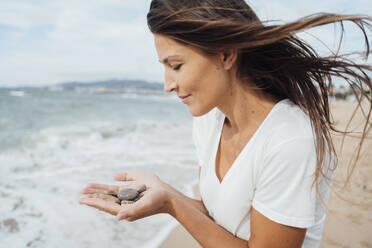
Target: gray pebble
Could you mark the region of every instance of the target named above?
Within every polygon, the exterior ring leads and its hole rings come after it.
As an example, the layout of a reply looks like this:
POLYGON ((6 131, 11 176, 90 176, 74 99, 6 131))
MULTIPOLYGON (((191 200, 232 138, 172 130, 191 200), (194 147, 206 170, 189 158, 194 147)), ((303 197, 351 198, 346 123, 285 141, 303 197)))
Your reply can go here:
POLYGON ((136 189, 130 188, 124 188, 120 189, 117 195, 118 198, 123 201, 124 200, 132 200, 136 198, 139 194, 139 193, 136 189))
POLYGON ((145 191, 146 189, 146 185, 144 184, 140 184, 142 185, 138 185, 136 188, 139 193, 141 193, 145 191))
POLYGON ((140 194, 138 196, 132 200, 133 201, 137 201, 144 195, 140 194))
POLYGON ((134 201, 126 200, 122 200, 121 203, 121 205, 128 204, 132 204, 136 202, 134 201))

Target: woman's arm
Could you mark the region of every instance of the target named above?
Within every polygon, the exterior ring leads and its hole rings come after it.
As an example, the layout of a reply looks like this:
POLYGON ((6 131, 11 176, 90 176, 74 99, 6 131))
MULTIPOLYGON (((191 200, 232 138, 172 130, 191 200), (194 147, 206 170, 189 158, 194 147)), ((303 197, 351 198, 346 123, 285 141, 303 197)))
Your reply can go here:
MULTIPOLYGON (((300 248, 303 242, 306 233, 306 229, 287 226, 272 221, 261 214, 252 207, 251 220, 251 235, 248 242, 235 236, 212 220, 209 216, 202 212, 195 203, 182 194, 173 192, 168 195, 168 205, 167 212, 181 223, 192 236, 205 248, 239 248, 246 247, 253 248, 300 248)), ((171 186, 166 186, 167 188, 171 186)))
MULTIPOLYGON (((188 197, 176 190, 172 187, 169 185, 164 183, 165 188, 170 192, 182 198, 183 195, 187 201, 198 209, 203 213, 213 220, 213 218, 209 216, 208 211, 205 207, 202 201, 197 199, 195 199, 188 197)), ((200 178, 201 166, 200 168, 199 166, 199 180, 200 178)), ((200 193, 199 194, 200 196, 200 193)))
MULTIPOLYGON (((178 220, 188 231, 203 247, 207 248, 211 247, 216 248, 221 247, 226 248, 243 247, 247 247, 247 242, 241 239, 235 237, 229 232, 214 222, 214 221, 208 214, 208 212, 201 201, 190 198, 169 185, 159 180, 157 176, 152 174, 139 172, 141 173, 118 173, 114 178, 119 181, 132 181, 132 186, 139 184, 145 184, 147 188, 143 196, 137 203, 121 205, 115 203, 92 197, 92 193, 102 193, 112 190, 118 190, 118 186, 112 186, 97 184, 88 184, 81 192, 87 195, 79 202, 117 216, 117 220, 126 220, 131 222, 152 215, 162 213, 168 213, 178 220)), ((120 186, 123 187, 132 187, 130 186, 120 186)))
MULTIPOLYGON (((95 184, 90 184, 81 192, 88 195, 80 200, 80 203, 85 204, 117 216, 118 220, 134 221, 152 215, 162 213, 168 213, 180 222, 193 237, 205 248, 212 248, 227 247, 232 248, 239 247, 262 248, 300 248, 306 232, 306 229, 295 228, 279 224, 268 219, 253 209, 251 216, 251 236, 248 242, 235 236, 213 221, 213 219, 209 216, 202 202, 188 197, 183 194, 164 182, 161 182, 157 176, 149 173, 119 173, 114 178, 119 181, 133 181, 133 186, 137 184, 146 184, 147 188, 143 196, 137 203, 121 205, 112 202, 94 198, 89 195, 93 193, 100 193, 111 190, 119 186, 111 186, 95 184)), ((228 214, 228 208, 225 213, 228 214)))
MULTIPOLYGON (((164 186, 170 194, 168 201, 168 205, 167 212, 181 223, 193 237, 205 248, 210 247, 248 247, 247 242, 234 236, 223 228, 215 223, 213 219, 208 215, 208 211, 201 200, 190 198, 179 192, 169 185, 164 183, 164 186), (221 235, 218 233, 222 233, 222 243, 216 237, 221 235), (205 226, 209 226, 210 230, 201 227, 205 226), (187 221, 187 219, 192 219, 192 222, 187 221), (206 236, 209 240, 204 240, 206 236)), ((199 167, 199 179, 200 177, 200 173, 201 167, 199 167)))
MULTIPOLYGON (((170 186, 165 183, 165 187, 174 196, 169 198, 168 203, 169 206, 167 212, 179 221, 194 238, 205 248, 212 247, 248 247, 253 248, 258 247, 267 248, 279 247, 294 248, 301 247, 306 233, 306 229, 297 228, 283 225, 272 221, 261 214, 253 208, 251 214, 251 223, 250 227, 251 233, 250 238, 248 242, 234 236, 223 228, 215 223, 213 219, 209 215, 202 201, 196 200, 185 196, 170 186), (191 205, 210 218, 208 219, 191 209, 191 205)), ((200 177, 200 173, 201 167, 199 167, 199 179, 200 177)))
POLYGON ((206 215, 213 220, 208 214, 208 211, 201 200, 194 199, 187 196, 178 191, 169 185, 164 183, 164 187, 167 191, 173 195, 183 199, 183 200, 189 202, 187 203, 193 206, 205 215, 206 215))
MULTIPOLYGON (((196 203, 195 200, 190 201, 188 197, 179 192, 177 193, 174 189, 169 192, 168 196, 166 212, 178 220, 179 223, 183 225, 188 232, 205 248, 227 248, 225 247, 236 248, 248 247, 247 241, 241 239, 236 237, 222 227, 217 224, 201 209, 200 204, 196 203)), ((165 188, 170 188, 168 184, 165 188)))

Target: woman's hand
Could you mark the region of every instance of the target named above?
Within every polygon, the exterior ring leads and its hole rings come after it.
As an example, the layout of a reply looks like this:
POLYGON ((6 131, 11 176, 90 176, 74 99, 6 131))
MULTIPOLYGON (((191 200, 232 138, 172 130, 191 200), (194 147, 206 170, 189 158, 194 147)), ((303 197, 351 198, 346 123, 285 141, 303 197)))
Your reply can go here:
POLYGON ((136 172, 134 173, 119 173, 114 176, 115 181, 130 181, 130 184, 123 186, 119 186, 96 184, 88 184, 82 191, 82 193, 87 195, 84 198, 80 199, 80 203, 84 204, 117 216, 118 221, 124 219, 128 221, 132 221, 160 213, 168 213, 168 201, 170 192, 167 190, 167 186, 155 174, 143 172, 136 172), (117 192, 120 188, 133 188, 144 183, 146 186, 146 190, 140 194, 143 196, 136 202, 129 204, 120 205, 116 203, 96 198, 91 194, 98 193, 109 194, 113 192, 117 192))

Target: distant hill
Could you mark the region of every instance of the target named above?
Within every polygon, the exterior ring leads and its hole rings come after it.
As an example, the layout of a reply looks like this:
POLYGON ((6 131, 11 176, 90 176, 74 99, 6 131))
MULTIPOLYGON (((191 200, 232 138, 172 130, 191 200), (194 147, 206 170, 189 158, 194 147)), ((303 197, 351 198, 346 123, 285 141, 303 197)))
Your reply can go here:
POLYGON ((162 84, 153 82, 152 83, 142 80, 117 79, 111 79, 109 80, 96 81, 88 82, 68 82, 57 84, 45 86, 37 86, 33 87, 29 86, 19 87, 0 87, 0 91, 3 90, 27 90, 38 89, 40 90, 58 87, 62 87, 65 90, 73 90, 77 88, 87 88, 85 89, 94 88, 105 88, 110 89, 116 91, 120 91, 126 89, 145 89, 158 91, 156 90, 162 90, 163 88, 162 84))
POLYGON ((68 82, 59 84, 56 86, 61 86, 65 89, 70 89, 78 87, 81 88, 102 87, 106 87, 112 89, 136 88, 149 89, 158 90, 156 89, 162 90, 163 86, 159 83, 151 83, 141 80, 120 80, 115 79, 111 80, 100 81, 90 82, 68 82))

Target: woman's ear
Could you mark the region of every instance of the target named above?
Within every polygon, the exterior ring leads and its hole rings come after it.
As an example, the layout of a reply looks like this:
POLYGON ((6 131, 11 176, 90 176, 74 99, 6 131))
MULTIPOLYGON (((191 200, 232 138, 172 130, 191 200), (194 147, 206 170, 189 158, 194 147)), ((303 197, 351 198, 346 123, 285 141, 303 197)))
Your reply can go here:
POLYGON ((224 69, 227 70, 231 69, 234 64, 235 63, 237 59, 238 53, 237 49, 230 49, 225 51, 220 54, 221 63, 222 63, 224 69))

